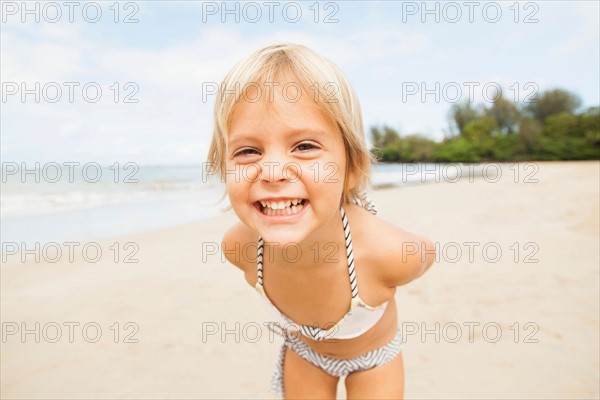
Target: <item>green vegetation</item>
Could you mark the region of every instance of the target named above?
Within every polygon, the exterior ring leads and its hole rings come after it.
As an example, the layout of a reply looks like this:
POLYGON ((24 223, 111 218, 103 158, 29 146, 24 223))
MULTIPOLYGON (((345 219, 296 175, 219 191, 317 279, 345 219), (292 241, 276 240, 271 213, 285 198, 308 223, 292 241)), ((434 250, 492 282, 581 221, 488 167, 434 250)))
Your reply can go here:
POLYGON ((381 162, 473 162, 496 161, 557 160, 579 160, 600 159, 600 107, 593 107, 577 113, 582 103, 576 95, 561 89, 555 89, 541 93, 535 100, 523 107, 519 107, 513 102, 501 97, 489 106, 474 106, 470 103, 455 104, 450 111, 450 130, 452 134, 441 142, 437 142, 416 134, 402 136, 395 130, 387 126, 371 128, 371 136, 374 147, 372 151, 381 162))

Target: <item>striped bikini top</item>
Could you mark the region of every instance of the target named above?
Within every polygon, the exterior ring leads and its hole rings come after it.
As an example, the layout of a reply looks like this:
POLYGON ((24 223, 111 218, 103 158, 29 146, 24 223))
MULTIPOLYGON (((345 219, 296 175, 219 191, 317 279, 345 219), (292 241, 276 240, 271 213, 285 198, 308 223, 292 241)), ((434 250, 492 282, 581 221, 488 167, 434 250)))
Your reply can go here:
MULTIPOLYGON (((352 295, 349 310, 336 324, 327 329, 315 326, 297 324, 285 315, 270 301, 263 287, 263 252, 264 242, 261 236, 258 241, 258 251, 257 272, 258 280, 255 286, 273 319, 271 326, 278 325, 280 329, 300 333, 316 341, 328 339, 351 339, 359 336, 375 325, 381 318, 387 306, 388 301, 376 307, 369 306, 362 300, 359 294, 354 264, 351 235, 348 220, 344 209, 340 207, 345 237, 349 279, 352 295)), ((356 204, 362 206, 374 214, 378 213, 375 207, 365 194, 361 193, 365 200, 355 199, 356 204)))

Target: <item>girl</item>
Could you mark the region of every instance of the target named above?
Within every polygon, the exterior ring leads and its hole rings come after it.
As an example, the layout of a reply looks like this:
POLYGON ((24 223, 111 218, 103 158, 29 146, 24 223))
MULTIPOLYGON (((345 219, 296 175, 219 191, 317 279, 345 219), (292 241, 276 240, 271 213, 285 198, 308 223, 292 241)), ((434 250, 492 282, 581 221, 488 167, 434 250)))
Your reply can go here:
POLYGON ((208 159, 224 180, 231 205, 241 222, 229 229, 223 239, 223 249, 240 249, 239 253, 225 252, 228 260, 243 271, 247 282, 256 289, 273 318, 270 328, 281 333, 285 338, 272 382, 272 391, 288 398, 335 398, 338 380, 344 375, 348 398, 401 398, 403 394, 403 363, 400 351, 401 339, 394 296, 396 288, 422 275, 433 262, 435 255, 431 241, 400 229, 376 217, 376 210, 364 191, 368 184, 372 159, 365 141, 359 103, 348 81, 336 66, 308 48, 293 44, 277 44, 260 49, 238 64, 226 75, 216 98, 214 130, 208 159), (246 250, 254 244, 257 256, 248 257, 246 250))

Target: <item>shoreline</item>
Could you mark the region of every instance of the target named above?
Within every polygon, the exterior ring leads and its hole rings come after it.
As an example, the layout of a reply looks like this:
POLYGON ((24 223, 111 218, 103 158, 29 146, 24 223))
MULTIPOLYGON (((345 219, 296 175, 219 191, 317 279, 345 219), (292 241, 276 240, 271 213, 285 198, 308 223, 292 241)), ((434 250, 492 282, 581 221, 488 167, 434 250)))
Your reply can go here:
MULTIPOLYGON (((209 219, 227 217, 227 214, 220 213, 213 202, 199 210, 191 198, 198 193, 185 193, 190 199, 180 198, 178 202, 168 201, 148 201, 140 203, 105 204, 99 207, 67 210, 55 213, 31 215, 4 218, 2 231, 3 235, 3 242, 30 243, 42 242, 89 241, 105 241, 115 237, 133 236, 193 224, 201 223, 209 219), (80 227, 82 220, 87 220, 92 229, 80 227), (143 214, 154 214, 154 219, 143 218, 143 214), (133 226, 141 221, 144 227, 133 226), (115 229, 122 233, 114 234, 115 229)), ((560 165, 566 161, 546 161, 532 162, 454 163, 437 163, 446 167, 432 171, 426 169, 415 172, 412 167, 420 164, 403 164, 403 168, 392 171, 396 179, 402 177, 402 182, 392 182, 374 183, 369 191, 371 196, 380 191, 408 188, 425 185, 445 183, 455 183, 466 180, 472 181, 484 179, 482 168, 487 168, 485 179, 491 181, 495 179, 526 179, 527 175, 535 176, 536 170, 540 166, 560 165), (414 175, 420 175, 420 180, 414 181, 414 175), (426 181, 433 176, 435 180, 426 181), (500 171, 495 167, 500 165, 500 171)), ((599 162, 597 161, 567 161, 570 164, 599 162)), ((215 188, 211 188, 209 194, 215 196, 215 188)))

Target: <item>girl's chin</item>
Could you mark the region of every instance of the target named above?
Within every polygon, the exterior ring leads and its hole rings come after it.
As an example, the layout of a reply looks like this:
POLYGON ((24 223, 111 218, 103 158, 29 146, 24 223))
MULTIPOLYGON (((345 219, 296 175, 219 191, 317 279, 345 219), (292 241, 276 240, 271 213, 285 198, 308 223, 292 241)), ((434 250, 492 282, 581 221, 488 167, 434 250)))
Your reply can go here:
POLYGON ((262 234, 259 232, 260 235, 266 243, 276 248, 287 248, 292 247, 306 240, 306 236, 297 234, 298 232, 291 233, 283 232, 280 233, 276 232, 265 232, 262 234))

